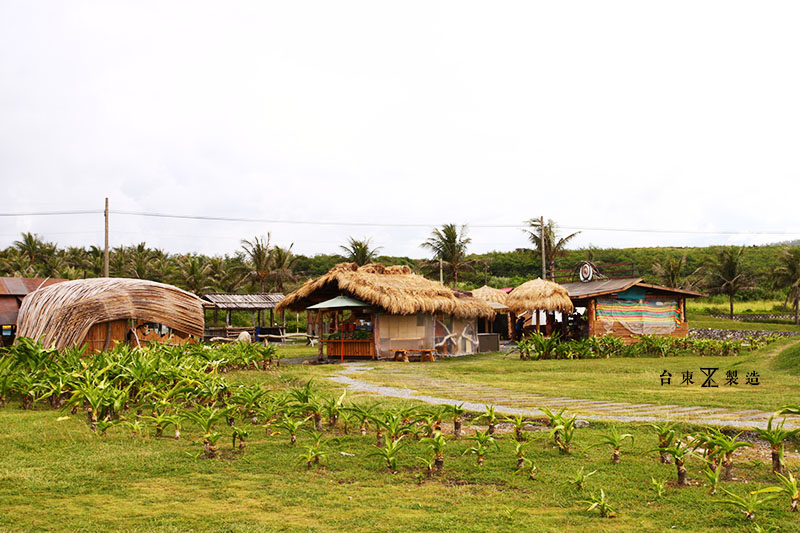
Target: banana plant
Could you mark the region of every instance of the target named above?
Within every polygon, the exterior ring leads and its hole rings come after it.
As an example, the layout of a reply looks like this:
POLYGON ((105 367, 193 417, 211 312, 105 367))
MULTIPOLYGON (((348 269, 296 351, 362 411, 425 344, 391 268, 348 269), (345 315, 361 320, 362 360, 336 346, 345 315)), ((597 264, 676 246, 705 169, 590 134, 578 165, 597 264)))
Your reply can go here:
POLYGON ((744 514, 746 519, 753 520, 757 511, 767 502, 777 498, 777 495, 770 495, 759 499, 759 494, 763 493, 763 489, 748 492, 746 496, 739 496, 721 487, 721 490, 726 493, 728 497, 715 502, 733 506, 738 510, 744 514))
POLYGON ((402 436, 395 440, 390 440, 386 441, 384 446, 369 454, 369 456, 377 456, 382 458, 386 461, 387 469, 390 474, 393 474, 397 472, 397 461, 400 451, 404 446, 403 438, 402 436))
POLYGON ((435 472, 440 473, 443 467, 444 451, 447 441, 441 432, 435 432, 432 437, 423 438, 422 442, 428 445, 434 456, 434 460, 435 472))
POLYGON ((784 470, 784 440, 800 434, 800 429, 788 430, 784 428, 785 419, 779 424, 773 425, 774 416, 771 416, 768 421, 767 429, 753 428, 760 438, 770 444, 771 448, 772 469, 775 474, 783 474, 784 470))

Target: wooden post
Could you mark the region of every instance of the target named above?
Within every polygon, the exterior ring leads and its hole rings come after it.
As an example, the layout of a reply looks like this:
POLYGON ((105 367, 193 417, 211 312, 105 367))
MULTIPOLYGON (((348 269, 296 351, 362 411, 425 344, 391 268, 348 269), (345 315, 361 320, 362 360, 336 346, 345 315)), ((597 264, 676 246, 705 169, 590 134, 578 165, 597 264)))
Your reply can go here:
POLYGON ((540 333, 540 314, 538 310, 536 310, 532 311, 536 313, 536 323, 537 333, 540 333))
POLYGON ((324 359, 323 352, 323 330, 322 315, 322 311, 319 311, 317 315, 317 322, 318 350, 318 360, 321 361, 324 359))
POLYGON ((109 201, 107 197, 105 199, 105 208, 104 212, 105 222, 105 236, 104 259, 104 277, 109 278, 109 201))
MULTIPOLYGON (((545 238, 544 219, 542 215, 540 218, 540 242, 542 265, 542 280, 546 280, 546 269, 545 238)), ((537 319, 537 331, 538 329, 538 317, 537 319)))
POLYGON ((274 325, 274 308, 271 308, 270 311, 270 322, 269 327, 273 327, 274 325))
POLYGON ((214 309, 213 319, 214 327, 217 327, 218 323, 218 309, 216 306, 214 309))

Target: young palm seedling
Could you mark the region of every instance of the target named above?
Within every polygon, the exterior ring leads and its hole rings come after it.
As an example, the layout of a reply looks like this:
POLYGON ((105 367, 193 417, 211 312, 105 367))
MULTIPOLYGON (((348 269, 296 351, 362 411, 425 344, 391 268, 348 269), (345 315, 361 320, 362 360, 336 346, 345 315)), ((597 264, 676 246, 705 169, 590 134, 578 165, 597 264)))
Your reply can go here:
POLYGON ((601 436, 601 442, 593 446, 604 445, 608 445, 612 447, 611 463, 618 464, 621 459, 621 449, 623 441, 627 438, 631 440, 631 445, 633 445, 634 439, 633 435, 629 433, 620 434, 615 426, 612 427, 609 433, 601 436))
MULTIPOLYGON (((658 441, 657 446, 659 448, 669 448, 675 438, 677 423, 675 422, 666 422, 662 424, 649 424, 656 432, 658 441)), ((660 462, 663 464, 672 464, 672 462, 669 454, 662 452, 660 454, 660 462)))
POLYGON ((234 426, 232 434, 232 448, 236 449, 236 442, 238 438, 239 444, 239 450, 243 452, 246 447, 247 443, 246 442, 249 435, 249 431, 245 428, 241 428, 234 426))
POLYGON ((790 512, 798 512, 798 502, 800 502, 800 485, 797 480, 791 472, 789 472, 787 477, 782 474, 776 474, 780 482, 780 486, 761 489, 758 493, 780 493, 788 495, 790 499, 790 512))
POLYGON ((574 438, 576 415, 571 418, 564 420, 550 430, 550 436, 558 447, 562 454, 570 454, 572 443, 574 438))
POLYGON ((498 450, 498 446, 494 438, 487 432, 476 431, 475 436, 469 438, 475 442, 473 446, 464 451, 462 455, 469 453, 475 454, 477 459, 477 466, 482 467, 484 463, 484 458, 489 449, 492 445, 498 450))
POLYGON ((518 469, 514 472, 518 474, 523 472, 527 472, 530 480, 535 480, 535 476, 538 470, 538 469, 533 461, 527 458, 523 458, 521 462, 522 463, 518 463, 518 469))
POLYGON ((308 421, 310 417, 306 417, 301 419, 295 419, 284 414, 284 416, 280 423, 281 427, 289 433, 290 437, 290 444, 295 445, 297 441, 297 434, 303 425, 308 421))
POLYGON ((657 448, 651 451, 658 451, 661 453, 665 453, 672 457, 675 463, 677 472, 677 486, 688 486, 687 473, 685 462, 692 453, 692 448, 688 446, 684 441, 678 439, 673 446, 666 448, 657 448))
POLYGON ((746 519, 751 520, 755 519, 755 513, 767 502, 778 497, 774 495, 759 498, 759 494, 763 491, 758 490, 749 492, 745 497, 737 495, 723 488, 720 489, 728 495, 728 497, 715 502, 734 506, 745 515, 746 519))
POLYGON ((464 409, 463 403, 456 405, 457 404, 447 405, 448 411, 453 415, 453 435, 455 439, 461 439, 462 435, 462 418, 466 410, 464 409))
POLYGON ((525 439, 523 432, 523 428, 527 422, 522 415, 516 415, 512 417, 507 417, 502 420, 509 423, 513 426, 514 430, 514 439, 518 442, 523 442, 525 439))
POLYGON ((615 511, 611 506, 603 489, 601 487, 599 495, 591 496, 589 500, 585 500, 577 501, 577 503, 581 503, 590 504, 586 511, 590 512, 596 508, 599 512, 601 517, 606 518, 614 518, 618 516, 615 511))
POLYGON ((769 443, 771 447, 772 469, 775 474, 782 474, 784 469, 784 440, 800 434, 800 429, 790 430, 784 429, 785 419, 779 424, 773 425, 773 417, 769 417, 767 429, 753 428, 756 433, 758 433, 759 437, 769 443))
POLYGON ((527 450, 528 443, 516 442, 515 445, 515 449, 514 453, 517 460, 517 464, 516 468, 519 469, 524 465, 525 458, 526 460, 525 454, 527 450))
POLYGON ((436 432, 433 436, 422 439, 422 442, 429 446, 434 456, 434 464, 435 470, 438 474, 442 471, 443 465, 444 449, 447 443, 445 438, 441 432, 436 432))
POLYGON ((576 471, 572 478, 567 481, 571 484, 578 490, 582 490, 585 486, 588 479, 598 471, 594 470, 588 473, 584 473, 584 467, 582 467, 576 471))
POLYGON ((361 404, 354 404, 346 408, 349 412, 353 414, 355 420, 359 425, 361 436, 366 436, 368 429, 368 423, 372 416, 375 410, 374 405, 370 404, 369 405, 361 404))
POLYGON ((210 459, 217 457, 216 442, 222 434, 211 432, 214 425, 218 420, 227 416, 227 410, 201 406, 195 411, 187 411, 183 413, 183 418, 190 420, 202 429, 204 433, 203 440, 205 457, 210 459))
POLYGON ((724 470, 724 480, 732 480, 733 460, 733 455, 736 450, 742 447, 752 447, 751 443, 737 440, 741 433, 731 437, 721 433, 712 439, 715 445, 716 453, 721 454, 721 465, 724 470))
POLYGON ((666 480, 657 480, 653 477, 651 477, 651 484, 656 494, 657 499, 663 498, 665 494, 666 484, 666 480))
POLYGON ((388 472, 392 474, 396 473, 397 469, 397 460, 399 455, 399 451, 402 449, 404 444, 403 439, 405 437, 399 437, 398 439, 393 441, 391 440, 387 441, 383 447, 368 455, 371 456, 378 456, 384 459, 386 462, 388 472))
POLYGON ((491 405, 487 405, 483 414, 479 418, 486 421, 488 425, 488 432, 490 435, 494 435, 496 427, 496 424, 500 417, 497 416, 495 407, 491 405))
POLYGON ((717 491, 721 475, 722 469, 717 467, 714 467, 714 463, 711 461, 707 461, 706 466, 703 473, 710 486, 709 494, 715 495, 717 491))

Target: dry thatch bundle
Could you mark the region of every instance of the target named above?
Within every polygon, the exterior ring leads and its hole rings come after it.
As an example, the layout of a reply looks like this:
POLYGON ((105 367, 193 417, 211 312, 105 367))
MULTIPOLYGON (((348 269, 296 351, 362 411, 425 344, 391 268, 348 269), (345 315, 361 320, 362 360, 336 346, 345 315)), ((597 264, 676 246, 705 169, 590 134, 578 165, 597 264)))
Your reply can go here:
POLYGON ((485 285, 476 290, 471 291, 473 297, 489 302, 494 302, 506 305, 508 297, 507 293, 495 288, 493 288, 487 285, 485 285))
POLYGON ((277 311, 287 310, 298 311, 304 310, 311 305, 322 302, 344 293, 384 310, 390 314, 407 315, 420 313, 429 314, 440 312, 462 318, 491 317, 494 313, 490 306, 483 301, 469 297, 458 297, 449 289, 440 284, 413 273, 408 266, 385 266, 379 263, 368 264, 359 268, 355 263, 342 263, 337 265, 326 274, 316 279, 308 281, 296 291, 286 296, 276 307, 277 311))
POLYGON ((203 336, 204 318, 202 300, 194 295, 170 285, 139 279, 109 278, 96 278, 63 282, 37 290, 24 297, 19 313, 17 336, 41 339, 44 345, 60 348, 81 345, 92 325, 123 319, 138 319, 162 324, 172 329, 195 336, 203 336))
POLYGON ((567 289, 556 283, 538 278, 522 284, 514 289, 508 296, 506 304, 511 310, 518 314, 528 310, 541 310, 551 312, 558 311, 564 313, 573 313, 574 307, 567 289))

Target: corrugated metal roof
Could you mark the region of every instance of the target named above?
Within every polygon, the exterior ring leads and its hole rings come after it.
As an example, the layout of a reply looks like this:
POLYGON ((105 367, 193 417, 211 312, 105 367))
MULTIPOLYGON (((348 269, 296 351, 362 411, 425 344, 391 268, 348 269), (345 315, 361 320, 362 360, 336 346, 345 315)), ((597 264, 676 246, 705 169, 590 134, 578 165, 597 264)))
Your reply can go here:
POLYGON ((66 279, 56 278, 31 278, 9 277, 2 277, 0 280, 0 295, 19 295, 23 296, 41 287, 49 286, 56 283, 67 281, 66 279))
POLYGON ((261 293, 257 294, 208 294, 204 295, 205 299, 213 303, 216 308, 234 310, 243 310, 247 309, 251 310, 270 309, 274 308, 285 296, 281 293, 261 293))
POLYGON ((591 298, 623 291, 633 286, 638 286, 658 292, 662 292, 692 297, 698 297, 705 296, 701 293, 680 289, 671 288, 645 283, 639 278, 622 278, 620 279, 608 279, 585 282, 577 282, 562 284, 569 292, 570 298, 574 300, 581 299, 591 298))

